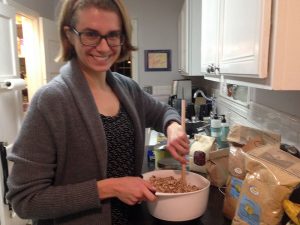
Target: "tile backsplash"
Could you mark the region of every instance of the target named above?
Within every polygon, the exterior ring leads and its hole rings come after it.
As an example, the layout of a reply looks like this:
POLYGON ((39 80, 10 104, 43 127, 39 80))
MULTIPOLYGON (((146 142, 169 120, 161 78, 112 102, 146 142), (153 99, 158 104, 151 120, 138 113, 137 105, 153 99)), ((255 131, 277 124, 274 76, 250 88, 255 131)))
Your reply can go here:
POLYGON ((278 133, 281 134, 282 139, 282 143, 285 143, 296 146, 300 151, 300 118, 295 117, 275 110, 265 106, 258 104, 254 102, 250 102, 248 107, 242 106, 229 100, 222 97, 223 96, 218 96, 217 101, 219 114, 226 114, 230 125, 239 124, 260 129, 278 133))

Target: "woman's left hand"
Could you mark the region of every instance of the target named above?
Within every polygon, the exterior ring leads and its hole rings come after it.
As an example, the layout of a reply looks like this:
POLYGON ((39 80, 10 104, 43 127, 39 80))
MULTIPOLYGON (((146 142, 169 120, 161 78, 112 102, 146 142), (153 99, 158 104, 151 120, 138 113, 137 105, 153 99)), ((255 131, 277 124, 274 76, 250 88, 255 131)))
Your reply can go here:
POLYGON ((185 157, 189 152, 189 141, 185 131, 181 125, 174 121, 167 128, 167 148, 169 152, 170 152, 174 159, 178 160, 180 163, 184 164, 188 163, 185 157))

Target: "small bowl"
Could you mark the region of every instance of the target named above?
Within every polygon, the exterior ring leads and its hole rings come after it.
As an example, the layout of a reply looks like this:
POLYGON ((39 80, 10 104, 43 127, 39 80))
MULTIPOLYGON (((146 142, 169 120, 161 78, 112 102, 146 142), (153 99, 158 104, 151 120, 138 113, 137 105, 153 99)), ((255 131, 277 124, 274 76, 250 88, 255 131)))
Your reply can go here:
MULTIPOLYGON (((190 172, 186 172, 186 178, 187 184, 199 186, 200 190, 192 192, 182 193, 168 193, 156 192, 157 200, 154 202, 147 202, 147 206, 150 213, 153 217, 163 220, 168 221, 186 221, 195 219, 203 215, 207 207, 209 192, 210 181, 198 174, 190 172)), ((181 177, 181 170, 155 170, 143 174, 143 179, 149 180, 152 175, 159 177, 165 177, 172 176, 177 179, 181 177)))

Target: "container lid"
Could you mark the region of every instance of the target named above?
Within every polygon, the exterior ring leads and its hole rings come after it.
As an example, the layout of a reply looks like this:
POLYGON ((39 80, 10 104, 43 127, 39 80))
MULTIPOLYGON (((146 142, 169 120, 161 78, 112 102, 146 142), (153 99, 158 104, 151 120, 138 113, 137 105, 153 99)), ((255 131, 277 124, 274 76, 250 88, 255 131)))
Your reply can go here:
POLYGON ((221 115, 222 117, 221 123, 222 127, 228 127, 229 125, 227 121, 226 120, 225 115, 221 115))

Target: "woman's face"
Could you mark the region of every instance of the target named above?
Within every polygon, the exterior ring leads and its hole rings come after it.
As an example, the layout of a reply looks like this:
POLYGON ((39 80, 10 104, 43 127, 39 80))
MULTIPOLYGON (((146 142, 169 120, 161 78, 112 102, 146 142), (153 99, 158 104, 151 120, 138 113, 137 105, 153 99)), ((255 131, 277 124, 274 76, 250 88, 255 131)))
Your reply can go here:
MULTIPOLYGON (((95 74, 106 72, 118 58, 120 54, 121 50, 121 46, 110 47, 103 37, 98 45, 93 47, 84 45, 80 42, 79 36, 77 36, 73 31, 73 44, 82 70, 88 73, 95 74)), ((120 19, 115 12, 107 11, 91 7, 77 11, 77 23, 75 29, 79 32, 91 31, 99 33, 101 35, 106 35, 112 32, 121 32, 121 24, 120 19)))

